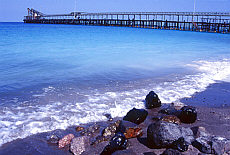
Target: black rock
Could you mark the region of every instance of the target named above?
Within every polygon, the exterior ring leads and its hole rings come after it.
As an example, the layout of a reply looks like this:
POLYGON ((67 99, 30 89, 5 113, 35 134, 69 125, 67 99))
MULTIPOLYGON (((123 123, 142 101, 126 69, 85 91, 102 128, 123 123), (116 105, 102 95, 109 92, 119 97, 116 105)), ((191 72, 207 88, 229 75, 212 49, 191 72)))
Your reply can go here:
POLYGON ((186 123, 194 123, 196 121, 197 117, 197 112, 195 107, 187 106, 185 106, 181 108, 181 111, 179 115, 179 120, 180 118, 181 122, 186 123))
POLYGON ((118 150, 123 150, 127 148, 127 146, 128 142, 123 133, 119 132, 110 140, 110 141, 109 145, 106 146, 102 152, 101 155, 109 155, 118 150))
POLYGON ((189 144, 185 141, 183 137, 179 138, 177 141, 173 142, 172 147, 172 148, 177 150, 181 152, 184 152, 188 150, 188 148, 189 144))
POLYGON ((177 150, 173 149, 168 149, 164 151, 161 155, 182 155, 182 153, 177 150))
POLYGON ((148 143, 156 146, 162 148, 171 146, 172 144, 180 138, 183 137, 187 143, 188 141, 189 145, 194 139, 192 130, 189 128, 180 127, 179 125, 162 121, 158 121, 149 125, 147 131, 147 137, 148 143))
POLYGON ((140 124, 140 123, 144 122, 148 114, 148 113, 147 111, 143 109, 139 109, 133 108, 133 109, 129 111, 123 119, 124 120, 132 122, 136 124, 140 124))
POLYGON ((111 115, 112 114, 106 113, 104 114, 103 114, 107 119, 109 121, 113 121, 113 119, 111 115))
POLYGON ((149 109, 156 108, 161 106, 161 102, 157 94, 153 91, 149 92, 150 93, 146 96, 145 100, 146 104, 146 108, 149 109))

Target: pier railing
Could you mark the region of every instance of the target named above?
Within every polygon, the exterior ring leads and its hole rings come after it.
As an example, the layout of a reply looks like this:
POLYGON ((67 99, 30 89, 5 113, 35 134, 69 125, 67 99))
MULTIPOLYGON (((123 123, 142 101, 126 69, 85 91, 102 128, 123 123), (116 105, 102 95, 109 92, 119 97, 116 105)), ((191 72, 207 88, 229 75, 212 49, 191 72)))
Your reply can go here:
POLYGON ((224 12, 195 12, 197 13, 191 12, 115 12, 93 13, 77 12, 73 12, 69 14, 65 14, 47 15, 39 12, 33 9, 28 9, 28 16, 25 16, 24 21, 26 23, 31 23, 54 24, 67 24, 86 25, 109 26, 114 26, 137 27, 145 28, 162 29, 169 29, 189 31, 202 31, 209 32, 226 33, 230 33, 230 13, 224 12))

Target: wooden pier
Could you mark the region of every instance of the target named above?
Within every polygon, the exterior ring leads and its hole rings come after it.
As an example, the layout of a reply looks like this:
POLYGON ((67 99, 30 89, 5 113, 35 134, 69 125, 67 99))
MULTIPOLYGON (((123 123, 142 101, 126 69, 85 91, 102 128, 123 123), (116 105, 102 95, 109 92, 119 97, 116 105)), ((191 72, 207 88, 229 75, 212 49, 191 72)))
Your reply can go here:
POLYGON ((73 12, 69 14, 65 14, 47 15, 33 9, 28 9, 28 15, 24 17, 24 22, 27 23, 55 24, 67 24, 84 25, 107 26, 135 27, 143 28, 162 29, 177 30, 190 31, 207 32, 226 33, 230 33, 230 13, 222 12, 195 12, 197 13, 191 12, 115 12, 93 13, 77 12, 73 12))

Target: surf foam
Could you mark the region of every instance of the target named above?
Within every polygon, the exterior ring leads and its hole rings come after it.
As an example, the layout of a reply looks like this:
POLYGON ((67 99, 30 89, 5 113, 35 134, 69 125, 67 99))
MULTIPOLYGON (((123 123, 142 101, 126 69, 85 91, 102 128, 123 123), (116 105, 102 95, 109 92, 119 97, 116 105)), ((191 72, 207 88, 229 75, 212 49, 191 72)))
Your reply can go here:
MULTIPOLYGON (((130 91, 111 92, 111 91, 102 93, 98 92, 93 94, 84 94, 87 99, 83 102, 69 103, 56 102, 47 104, 31 105, 27 102, 18 106, 5 107, 5 106, 0 107, 0 145, 9 142, 18 138, 24 138, 32 134, 40 133, 58 129, 65 129, 70 126, 79 124, 99 121, 103 121, 107 118, 102 114, 109 113, 114 117, 123 117, 128 111, 134 107, 139 108, 144 108, 144 101, 146 94, 153 89, 159 96, 162 102, 167 103, 176 102, 180 99, 186 97, 191 97, 194 93, 204 91, 207 86, 219 80, 223 80, 230 75, 230 60, 226 59, 221 61, 198 61, 187 65, 187 67, 193 68, 200 72, 193 75, 187 75, 182 78, 155 84, 154 81, 150 82, 144 84, 144 88, 137 89, 130 91)), ((44 89, 44 92, 41 96, 47 95, 47 93, 54 92, 55 88, 49 87, 44 89)))

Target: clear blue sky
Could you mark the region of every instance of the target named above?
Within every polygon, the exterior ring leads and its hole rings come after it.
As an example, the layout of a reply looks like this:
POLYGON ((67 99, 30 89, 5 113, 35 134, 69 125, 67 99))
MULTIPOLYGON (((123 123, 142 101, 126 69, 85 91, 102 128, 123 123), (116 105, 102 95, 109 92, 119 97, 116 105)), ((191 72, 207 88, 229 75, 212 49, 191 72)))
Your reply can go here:
MULTIPOLYGON (((121 11, 179 11, 193 11, 193 4, 194 0, 77 0, 77 10, 80 11, 88 12, 121 11)), ((37 10, 47 14, 62 13, 69 13, 74 11, 75 0, 0 0, 0 21, 2 22, 23 21, 23 16, 27 14, 27 8, 33 8, 37 10)), ((230 12, 230 0, 196 0, 196 11, 215 11, 230 12)))

